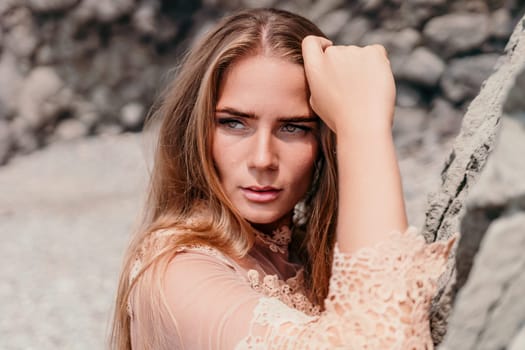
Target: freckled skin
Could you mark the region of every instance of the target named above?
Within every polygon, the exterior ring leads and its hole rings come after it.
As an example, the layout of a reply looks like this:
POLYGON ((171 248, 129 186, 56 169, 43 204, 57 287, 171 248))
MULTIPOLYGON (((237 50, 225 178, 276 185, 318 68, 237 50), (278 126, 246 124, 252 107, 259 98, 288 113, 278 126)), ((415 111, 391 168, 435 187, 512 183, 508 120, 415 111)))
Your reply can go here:
POLYGON ((314 166, 319 151, 318 138, 319 129, 318 120, 309 106, 309 93, 303 67, 280 58, 258 55, 240 59, 230 68, 221 83, 215 118, 215 129, 213 139, 213 157, 223 187, 227 195, 242 216, 254 225, 270 230, 283 223, 289 223, 294 205, 303 198, 311 184, 314 166), (251 197, 267 195, 246 189, 251 187, 272 187, 268 192, 269 200, 257 201, 251 197))

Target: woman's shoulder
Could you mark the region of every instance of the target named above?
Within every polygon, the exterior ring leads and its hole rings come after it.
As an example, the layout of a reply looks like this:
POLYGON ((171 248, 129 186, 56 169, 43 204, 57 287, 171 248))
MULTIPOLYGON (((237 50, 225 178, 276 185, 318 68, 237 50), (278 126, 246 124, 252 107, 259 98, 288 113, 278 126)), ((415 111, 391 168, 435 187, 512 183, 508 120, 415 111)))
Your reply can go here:
POLYGON ((129 278, 132 281, 155 260, 162 255, 168 256, 169 264, 178 264, 179 262, 200 259, 206 258, 211 262, 217 262, 224 265, 230 269, 236 269, 236 265, 234 260, 220 250, 204 242, 200 242, 182 239, 183 236, 188 234, 187 230, 177 226, 159 229, 151 231, 142 241, 136 249, 134 260, 129 278))

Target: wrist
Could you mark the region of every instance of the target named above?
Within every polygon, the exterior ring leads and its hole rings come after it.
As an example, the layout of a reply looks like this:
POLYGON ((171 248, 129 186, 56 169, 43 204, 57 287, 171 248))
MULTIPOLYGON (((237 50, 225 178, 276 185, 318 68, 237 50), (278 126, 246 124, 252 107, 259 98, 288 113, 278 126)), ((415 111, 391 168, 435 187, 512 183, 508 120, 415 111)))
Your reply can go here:
POLYGON ((368 111, 364 112, 352 111, 351 115, 348 113, 338 114, 344 116, 341 118, 333 118, 333 128, 335 133, 339 135, 350 135, 363 134, 372 135, 392 133, 393 116, 393 112, 388 112, 384 111, 378 112, 374 112, 368 111))
POLYGON ((392 128, 387 125, 373 125, 370 124, 366 125, 353 126, 345 125, 336 128, 337 147, 343 144, 371 144, 378 145, 385 141, 389 144, 393 142, 392 128))

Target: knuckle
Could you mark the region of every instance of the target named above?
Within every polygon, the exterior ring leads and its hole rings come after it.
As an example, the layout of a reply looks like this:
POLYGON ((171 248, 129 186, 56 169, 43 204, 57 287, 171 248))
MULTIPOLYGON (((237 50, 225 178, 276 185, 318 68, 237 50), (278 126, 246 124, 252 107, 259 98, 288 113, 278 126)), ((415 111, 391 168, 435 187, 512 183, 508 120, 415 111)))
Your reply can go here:
POLYGON ((309 45, 314 39, 315 41, 315 37, 312 35, 307 35, 307 36, 303 38, 302 43, 304 45, 309 45))

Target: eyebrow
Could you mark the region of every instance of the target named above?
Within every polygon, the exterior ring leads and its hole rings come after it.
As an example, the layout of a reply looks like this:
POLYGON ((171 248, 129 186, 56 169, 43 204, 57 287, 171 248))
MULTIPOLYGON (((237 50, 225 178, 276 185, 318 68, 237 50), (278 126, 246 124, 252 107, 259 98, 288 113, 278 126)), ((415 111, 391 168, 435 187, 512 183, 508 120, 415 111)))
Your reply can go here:
MULTIPOLYGON (((258 119, 258 116, 253 113, 240 111, 230 107, 224 107, 226 108, 217 109, 216 112, 219 113, 225 113, 234 116, 250 119, 258 119)), ((303 122, 316 122, 320 119, 316 116, 307 115, 303 116, 296 116, 278 117, 278 122, 296 122, 294 123, 303 122)))

